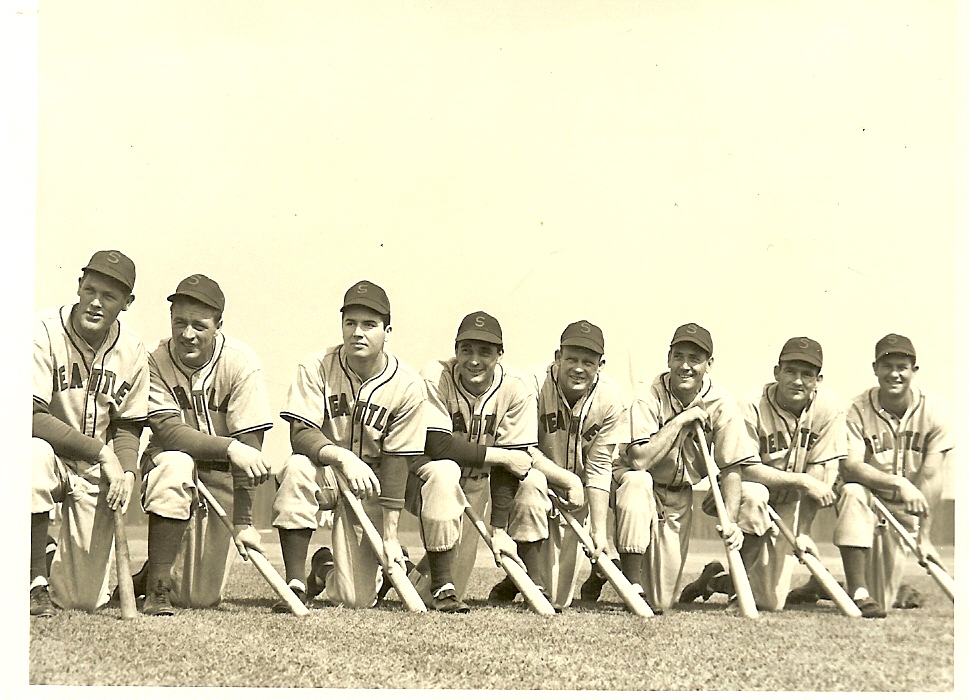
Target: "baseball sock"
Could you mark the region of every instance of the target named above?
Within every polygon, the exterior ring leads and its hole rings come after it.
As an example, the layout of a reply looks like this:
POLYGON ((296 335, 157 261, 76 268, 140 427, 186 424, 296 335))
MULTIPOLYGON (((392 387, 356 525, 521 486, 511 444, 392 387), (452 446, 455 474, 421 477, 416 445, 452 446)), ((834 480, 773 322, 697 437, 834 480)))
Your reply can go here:
POLYGON ((313 533, 312 529, 291 529, 277 528, 282 552, 287 581, 298 580, 305 585, 306 581, 305 568, 309 545, 313 533))
POLYGON ((859 588, 867 588, 866 575, 865 570, 869 553, 869 549, 865 548, 844 546, 840 548, 846 580, 846 588, 852 595, 859 588))
POLYGON ((430 568, 431 582, 431 591, 436 591, 442 586, 448 583, 452 583, 451 566, 454 558, 455 548, 453 547, 445 551, 436 552, 434 551, 427 551, 427 557, 430 568))
POLYGON ((46 579, 48 575, 46 563, 46 550, 49 522, 49 513, 31 513, 30 567, 30 578, 33 582, 38 576, 46 579))
POLYGON ((534 575, 534 573, 542 570, 540 558, 541 548, 544 540, 540 540, 533 542, 522 542, 516 541, 518 554, 530 575, 534 575))
POLYGON ((180 520, 166 517, 153 513, 149 513, 148 542, 149 576, 153 579, 161 577, 167 580, 170 575, 172 566, 179 550, 184 533, 190 520, 180 520))
POLYGON ((625 577, 633 584, 642 584, 643 553, 620 553, 620 562, 621 570, 625 577))

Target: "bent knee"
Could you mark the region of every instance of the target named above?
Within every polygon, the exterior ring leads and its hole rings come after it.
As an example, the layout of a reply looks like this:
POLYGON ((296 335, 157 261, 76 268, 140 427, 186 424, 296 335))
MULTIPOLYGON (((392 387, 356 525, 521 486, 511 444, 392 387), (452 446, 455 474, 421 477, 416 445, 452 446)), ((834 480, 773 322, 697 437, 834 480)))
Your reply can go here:
POLYGON ((287 482, 295 482, 316 481, 317 469, 310 459, 303 455, 297 454, 291 454, 284 462, 282 467, 276 476, 277 482, 281 485, 287 482))

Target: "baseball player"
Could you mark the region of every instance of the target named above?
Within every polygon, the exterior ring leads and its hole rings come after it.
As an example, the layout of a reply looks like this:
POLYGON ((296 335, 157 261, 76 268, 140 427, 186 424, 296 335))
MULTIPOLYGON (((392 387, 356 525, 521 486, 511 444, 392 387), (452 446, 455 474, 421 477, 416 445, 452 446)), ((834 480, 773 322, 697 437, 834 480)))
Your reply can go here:
MULTIPOLYGON (((538 448, 532 448, 533 466, 521 483, 511 511, 508 528, 530 576, 547 591, 554 608, 562 609, 571 605, 578 571, 579 540, 557 512, 553 514, 548 492, 550 487, 570 504, 578 521, 588 523, 595 548, 592 557, 600 557, 607 544, 607 517, 612 479, 613 451, 628 433, 627 410, 620 389, 610 378, 600 372, 604 359, 604 336, 599 327, 585 320, 568 324, 560 337, 560 345, 551 364, 542 372, 534 376, 538 415, 538 448)), ((490 599, 511 601, 518 592, 510 578, 505 578, 491 590, 490 599)), ((619 533, 617 538, 621 553, 625 541, 619 533)))
MULTIPOLYGON (((280 415, 290 423, 290 436, 293 453, 277 476, 278 488, 273 505, 273 525, 278 529, 286 574, 291 589, 303 602, 324 592, 332 603, 354 608, 369 607, 376 603, 379 578, 379 560, 359 533, 354 518, 339 490, 334 469, 343 474, 351 490, 362 502, 375 527, 382 529, 385 556, 404 565, 404 557, 398 538, 398 520, 403 504, 410 460, 423 454, 428 421, 427 394, 423 378, 383 348, 391 332, 389 299, 382 288, 366 279, 347 289, 341 309, 343 343, 307 357, 299 366, 280 415), (309 580, 305 573, 306 553, 321 510, 335 509, 331 549, 322 547, 314 555, 309 580)), ((289 607, 280 600, 272 610, 288 613, 289 607)))
POLYGON ((108 601, 108 570, 114 535, 112 510, 126 510, 135 478, 140 437, 147 414, 148 392, 147 352, 140 340, 117 321, 119 314, 134 302, 135 264, 118 250, 97 251, 83 269, 78 285, 78 303, 40 314, 34 328, 30 585, 31 615, 51 617, 57 607, 91 611, 108 601), (56 502, 62 504, 58 544, 48 573, 45 554, 49 521, 56 502))
POLYGON ((509 512, 519 482, 529 470, 532 461, 527 448, 537 444, 536 400, 525 379, 499 362, 504 350, 501 326, 496 318, 480 310, 464 317, 455 336, 455 357, 429 363, 422 371, 437 418, 428 430, 425 453, 408 482, 408 509, 419 517, 427 558, 418 565, 415 587, 436 610, 463 613, 469 610, 462 598, 475 563, 478 535, 473 525, 462 517, 466 500, 478 514, 483 514, 492 494, 493 547, 515 555, 515 546, 507 532, 509 512))
POLYGON ((943 463, 946 453, 955 448, 950 416, 936 398, 923 392, 912 383, 918 371, 915 348, 908 337, 889 333, 877 342, 872 366, 879 385, 862 393, 851 402, 846 411, 847 433, 847 456, 841 465, 842 486, 837 506, 838 517, 833 540, 840 550, 846 577, 846 588, 864 615, 871 617, 885 617, 898 592, 905 569, 906 550, 899 537, 871 510, 872 496, 879 498, 905 528, 914 531, 925 555, 939 563, 939 556, 929 539, 933 515, 940 501, 943 487, 943 463))
MULTIPOLYGON (((846 455, 844 412, 835 394, 821 386, 822 348, 816 340, 797 336, 785 342, 773 371, 775 381, 764 386, 759 398, 742 406, 748 432, 758 445, 760 462, 746 467, 744 478, 767 485, 769 491, 755 490, 743 499, 740 516, 741 527, 746 532, 741 552, 757 608, 764 610, 781 610, 785 604, 796 559, 789 543, 772 528, 767 508, 769 504, 799 538, 802 548, 817 553, 809 533, 818 508, 834 505, 836 498, 832 488, 837 477, 839 461, 846 455)), ((714 592, 734 595, 732 580, 718 561, 707 564, 700 578, 684 587, 679 602, 692 602, 700 596, 705 600, 714 592)))
POLYGON ((672 607, 680 591, 682 574, 688 551, 693 514, 692 486, 707 474, 695 431, 698 423, 702 424, 708 445, 713 444, 715 460, 721 471, 719 482, 731 521, 723 536, 731 549, 740 549, 745 538, 739 520, 742 500, 755 497, 756 491, 766 501, 766 486, 742 481, 741 472, 757 462, 757 446, 747 432, 742 414, 734 399, 707 375, 714 362, 712 337, 708 330, 694 323, 686 323, 675 330, 668 354, 668 371, 657 376, 649 387, 640 392, 630 410, 630 441, 616 467, 617 477, 631 469, 646 472, 655 501, 656 523, 643 564, 642 580, 646 599, 654 610, 672 607))
POLYGON ((254 488, 270 476, 270 466, 261 452, 264 434, 273 424, 260 361, 247 345, 222 333, 225 297, 218 283, 204 275, 196 274, 183 279, 169 298, 172 337, 161 340, 149 358, 150 385, 148 419, 152 435, 142 459, 142 504, 148 515, 148 560, 134 579, 136 594, 145 594, 144 614, 161 616, 174 615, 173 603, 185 607, 207 607, 219 604, 233 557, 232 541, 244 558, 246 545, 261 550, 259 535, 252 526, 251 509, 254 488), (195 489, 197 477, 231 515, 235 530, 230 534, 214 514, 210 517, 195 489))

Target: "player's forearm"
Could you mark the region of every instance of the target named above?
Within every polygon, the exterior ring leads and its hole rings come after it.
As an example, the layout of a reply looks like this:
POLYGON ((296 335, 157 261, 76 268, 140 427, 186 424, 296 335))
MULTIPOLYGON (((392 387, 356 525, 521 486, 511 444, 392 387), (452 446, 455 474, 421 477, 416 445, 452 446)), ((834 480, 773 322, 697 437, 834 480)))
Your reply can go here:
POLYGON ((742 493, 741 495, 742 484, 741 468, 734 466, 722 470, 718 481, 726 509, 731 522, 738 522, 742 493))
POLYGON ((797 488, 801 486, 804 475, 780 470, 760 463, 756 463, 745 468, 743 472, 743 479, 749 481, 760 483, 766 486, 770 489, 777 489, 789 487, 797 488))
POLYGON ((290 425, 290 440, 293 453, 305 456, 317 465, 332 464, 338 464, 340 459, 340 453, 333 450, 327 451, 327 458, 331 461, 324 461, 322 455, 325 448, 332 447, 336 450, 343 450, 331 442, 322 432, 314 427, 297 420, 293 420, 290 425))
POLYGON ((234 483, 233 491, 232 518, 233 525, 251 525, 253 521, 252 518, 252 511, 254 488, 238 483, 234 483))
POLYGON ((32 418, 32 436, 43 440, 50 444, 55 453, 63 458, 82 460, 92 464, 97 462, 101 450, 105 443, 100 440, 85 435, 49 413, 35 411, 32 418))
POLYGON ((174 413, 155 414, 149 418, 149 424, 154 437, 154 443, 164 450, 182 452, 198 460, 226 461, 228 447, 233 439, 226 437, 214 436, 205 434, 184 423, 179 415, 174 413))
POLYGON ((398 528, 400 513, 400 509, 386 508, 383 508, 383 531, 382 535, 385 542, 399 542, 398 528))
POLYGON ((607 531, 607 518, 609 503, 609 492, 598 488, 586 486, 585 492, 590 511, 590 524, 592 533, 601 533, 605 535, 607 531))
POLYGON ((859 483, 871 490, 896 492, 904 479, 901 475, 887 473, 869 465, 856 456, 850 455, 841 461, 839 468, 843 480, 847 483, 859 483))
POLYGON ((118 421, 109 427, 109 437, 112 449, 124 471, 134 474, 138 473, 138 455, 140 447, 140 439, 143 428, 142 423, 127 421, 118 421))
POLYGON ((573 473, 557 465, 548 458, 536 448, 530 448, 529 452, 533 459, 532 466, 539 471, 545 476, 549 486, 561 491, 567 490, 572 484, 573 480, 577 478, 573 473))
POLYGON ((479 468, 485 465, 487 448, 482 445, 473 444, 464 439, 445 432, 428 430, 426 435, 425 444, 425 455, 435 460, 449 460, 453 461, 463 468, 479 468))
POLYGON ((932 519, 941 500, 944 486, 944 466, 945 455, 941 453, 934 453, 926 456, 918 475, 912 480, 915 486, 921 491, 927 502, 929 507, 927 515, 922 518, 922 525, 927 534, 930 529, 932 519))
POLYGON ((409 469, 409 458, 396 455, 391 455, 384 453, 381 459, 380 467, 377 473, 380 484, 379 504, 386 510, 401 510, 404 506, 404 499, 409 469))
POLYGON ((682 427, 682 423, 678 416, 662 427, 656 434, 649 438, 648 442, 631 444, 627 449, 627 455, 631 466, 638 470, 650 470, 652 466, 669 454, 674 445, 682 427))

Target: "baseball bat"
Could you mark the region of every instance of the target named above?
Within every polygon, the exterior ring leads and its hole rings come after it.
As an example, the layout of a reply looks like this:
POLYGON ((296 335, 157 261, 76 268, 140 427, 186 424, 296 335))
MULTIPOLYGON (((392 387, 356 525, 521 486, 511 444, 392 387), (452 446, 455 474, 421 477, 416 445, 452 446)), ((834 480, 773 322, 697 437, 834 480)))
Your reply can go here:
POLYGON ((800 547, 797 542, 795 534, 772 507, 768 506, 768 511, 771 518, 775 523, 783 536, 790 543, 796 558, 809 569, 812 575, 820 584, 843 613, 849 617, 861 617, 862 613, 847 593, 814 555, 800 547))
POLYGON ((915 556, 919 563, 943 590, 950 600, 954 602, 954 580, 942 566, 928 557, 923 553, 915 540, 912 536, 893 515, 889 510, 876 496, 872 495, 872 499, 875 509, 888 523, 915 556))
MULTIPOLYGON (((247 556, 249 560, 278 596, 288 604, 295 615, 299 617, 308 615, 309 611, 261 552, 252 547, 245 547, 247 556)), ((233 526, 221 504, 215 498, 200 480, 196 484, 197 489, 207 503, 215 512, 225 527, 232 533, 233 526)))
POLYGON ((114 522, 116 570, 121 607, 121 619, 132 619, 138 616, 130 565, 130 556, 123 513, 120 507, 113 511, 114 522))
POLYGON ((407 576, 405 568, 395 561, 388 561, 385 555, 383 547, 383 540, 365 511, 361 502, 351 491, 345 478, 335 467, 332 471, 338 483, 342 495, 345 499, 358 520, 371 547, 388 578, 409 611, 416 612, 426 612, 427 608, 413 584, 407 576))
MULTIPOLYGON (((753 595, 740 552, 729 547, 725 538, 724 543, 729 570, 741 613, 746 617, 753 619, 759 617, 753 595)), ((699 439, 700 447, 708 472, 711 492, 713 496, 719 520, 722 537, 731 523, 730 522, 718 483, 719 469, 716 464, 708 449, 702 426, 697 422, 695 429, 699 439)))
MULTIPOLYGON (((555 615, 555 609, 539 588, 528 575, 524 568, 512 557, 502 551, 499 557, 501 566, 521 593, 529 607, 536 613, 546 615, 555 615)), ((490 550, 492 547, 492 540, 485 524, 465 499, 465 514, 470 519, 490 550)))
POLYGON ((609 581, 619 594, 622 600, 633 613, 644 618, 653 617, 653 612, 649 605, 633 587, 629 581, 607 556, 599 556, 596 560, 591 560, 591 552, 595 551, 595 546, 590 536, 572 514, 567 511, 563 499, 550 489, 549 496, 567 523, 579 538, 584 550, 594 565, 598 566, 604 577, 609 581))

